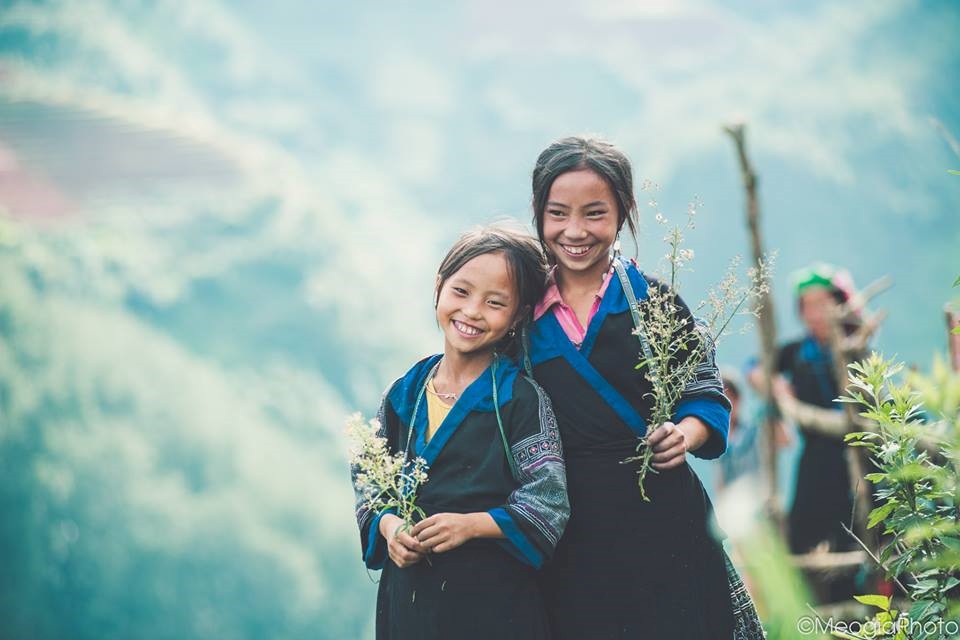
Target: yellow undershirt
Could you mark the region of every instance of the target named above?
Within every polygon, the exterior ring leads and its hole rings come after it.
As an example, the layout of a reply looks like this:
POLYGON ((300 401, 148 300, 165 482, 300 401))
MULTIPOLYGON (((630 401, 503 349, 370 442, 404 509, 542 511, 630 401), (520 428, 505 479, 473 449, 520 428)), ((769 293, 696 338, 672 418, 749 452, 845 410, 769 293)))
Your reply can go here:
POLYGON ((427 385, 427 393, 426 393, 428 413, 428 424, 426 436, 426 441, 429 442, 453 406, 447 404, 436 395, 437 393, 432 378, 427 385))

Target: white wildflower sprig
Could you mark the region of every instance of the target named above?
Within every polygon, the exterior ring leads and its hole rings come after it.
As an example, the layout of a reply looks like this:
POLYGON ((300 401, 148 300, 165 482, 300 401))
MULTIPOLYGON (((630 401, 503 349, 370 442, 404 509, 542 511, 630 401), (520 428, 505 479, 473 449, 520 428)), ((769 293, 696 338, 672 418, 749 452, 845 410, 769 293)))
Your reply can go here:
POLYGON ((424 517, 425 513, 415 503, 418 490, 428 479, 428 465, 422 457, 410 459, 405 452, 390 453, 387 440, 382 434, 380 422, 376 419, 365 421, 360 413, 355 413, 346 420, 346 431, 350 444, 350 460, 356 490, 361 497, 363 507, 375 513, 388 509, 396 509, 396 515, 404 521, 403 530, 409 529, 413 524, 414 517, 424 517))
MULTIPOLYGON (((669 249, 664 259, 662 270, 668 274, 665 288, 650 287, 640 320, 640 328, 650 348, 650 358, 642 354, 637 368, 643 370, 652 387, 653 410, 645 436, 638 441, 637 455, 626 459, 624 463, 639 462, 638 483, 642 498, 649 500, 644 488, 645 478, 651 470, 653 452, 646 439, 664 423, 670 421, 685 389, 696 376, 698 367, 704 356, 716 347, 722 337, 728 333, 731 322, 739 315, 756 315, 759 311, 759 301, 768 290, 775 256, 765 257, 747 271, 745 281, 740 275, 740 257, 733 258, 720 282, 709 291, 707 299, 698 304, 693 313, 695 320, 691 322, 680 314, 678 298, 681 271, 688 270, 694 257, 694 251, 683 246, 685 232, 694 228, 694 217, 701 205, 696 201, 688 206, 686 224, 673 226, 663 238, 669 249)), ((657 222, 666 223, 658 209, 656 213, 657 222)), ((651 200, 651 206, 655 209, 655 201, 651 200)))

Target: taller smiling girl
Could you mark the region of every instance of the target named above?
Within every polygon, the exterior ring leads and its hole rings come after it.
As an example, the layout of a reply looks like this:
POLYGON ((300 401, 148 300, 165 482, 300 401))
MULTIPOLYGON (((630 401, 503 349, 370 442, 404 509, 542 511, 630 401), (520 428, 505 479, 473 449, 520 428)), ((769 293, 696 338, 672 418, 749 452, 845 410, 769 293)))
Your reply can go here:
POLYGON ((641 500, 634 465, 620 462, 634 453, 638 436, 644 435, 650 410, 649 383, 637 369, 639 348, 624 288, 613 267, 613 260, 621 260, 637 300, 644 300, 648 286, 663 286, 640 274, 635 264, 610 254, 624 225, 635 233, 637 215, 630 164, 625 155, 607 142, 575 137, 558 140, 539 155, 533 174, 534 221, 541 242, 555 267, 545 296, 535 308, 530 353, 535 378, 551 396, 565 451, 571 517, 553 559, 541 574, 553 634, 558 638, 629 638, 714 639, 732 637, 733 619, 724 555, 711 529, 711 507, 699 479, 686 463, 687 452, 709 459, 724 452, 730 411, 712 355, 699 366, 697 380, 688 386, 672 420, 650 435, 655 473, 648 475, 645 486, 651 502, 641 500))

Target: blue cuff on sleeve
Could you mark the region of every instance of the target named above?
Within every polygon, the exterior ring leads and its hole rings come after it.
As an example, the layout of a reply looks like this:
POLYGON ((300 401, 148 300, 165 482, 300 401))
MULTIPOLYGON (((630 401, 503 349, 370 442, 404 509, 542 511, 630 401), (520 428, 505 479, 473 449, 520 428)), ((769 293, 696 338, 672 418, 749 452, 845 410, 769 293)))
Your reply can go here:
POLYGON ((694 456, 704 459, 718 458, 726 450, 730 416, 730 411, 721 402, 708 398, 697 398, 682 401, 678 404, 673 417, 673 422, 677 423, 685 417, 693 416, 701 420, 710 428, 712 432, 706 443, 698 449, 692 452, 694 456))
POLYGON ((368 532, 368 540, 364 560, 366 566, 370 569, 378 570, 383 568, 387 557, 387 548, 386 541, 379 531, 379 523, 383 515, 387 513, 395 513, 395 509, 386 509, 377 515, 371 523, 368 532))
POLYGON ((504 549, 519 560, 538 569, 543 563, 544 557, 529 541, 517 526, 513 519, 504 508, 498 507, 488 512, 506 537, 498 541, 504 549))

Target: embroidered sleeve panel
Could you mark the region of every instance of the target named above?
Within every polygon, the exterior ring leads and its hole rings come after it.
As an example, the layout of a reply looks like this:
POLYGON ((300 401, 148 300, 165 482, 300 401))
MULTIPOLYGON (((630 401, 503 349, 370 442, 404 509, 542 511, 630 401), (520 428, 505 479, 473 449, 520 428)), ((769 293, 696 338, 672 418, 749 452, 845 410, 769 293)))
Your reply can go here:
POLYGON ((518 470, 520 486, 512 492, 508 499, 506 508, 533 544, 544 556, 550 556, 565 528, 570 512, 566 486, 566 477, 559 431, 550 400, 541 387, 525 376, 522 384, 530 386, 534 392, 529 407, 520 407, 513 420, 521 419, 524 423, 513 425, 511 430, 515 438, 511 443, 511 450, 518 470))
POLYGON ((719 369, 716 364, 716 352, 715 345, 707 330, 699 320, 695 320, 700 342, 708 347, 701 352, 701 358, 691 379, 685 387, 674 413, 674 423, 688 416, 695 416, 710 428, 710 436, 705 444, 691 453, 696 457, 707 459, 713 459, 723 454, 727 447, 730 413, 730 404, 723 392, 723 385, 719 369))
MULTIPOLYGON (((675 299, 677 312, 684 317, 686 325, 693 333, 695 344, 703 349, 690 349, 685 353, 699 353, 700 358, 690 379, 686 384, 674 412, 674 423, 688 416, 695 416, 710 428, 710 437, 702 447, 692 452, 694 456, 707 459, 718 457, 726 450, 729 425, 730 404, 723 392, 722 378, 716 362, 716 344, 707 324, 693 315, 685 301, 678 295, 675 299)), ((656 283, 661 290, 669 288, 664 283, 656 283)))
POLYGON ((716 362, 716 349, 715 344, 709 334, 708 330, 702 321, 695 319, 695 330, 698 335, 698 340, 708 346, 703 350, 700 361, 697 365, 693 377, 685 387, 681 399, 691 399, 698 396, 711 396, 723 401, 727 400, 723 394, 723 386, 720 372, 716 362))
MULTIPOLYGON (((715 362, 716 352, 715 343, 705 322, 694 316, 689 307, 680 295, 676 295, 673 299, 675 312, 683 318, 683 331, 692 333, 692 341, 698 345, 705 344, 706 348, 701 351, 701 359, 696 368, 694 376, 685 386, 681 400, 688 399, 703 395, 712 396, 723 400, 723 388, 719 370, 715 362)), ((650 287, 654 287, 662 294, 667 294, 670 290, 668 285, 651 276, 646 276, 650 287)), ((692 353, 694 349, 687 349, 684 353, 692 353)), ((641 305, 642 313, 645 307, 641 305)))

